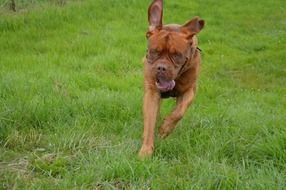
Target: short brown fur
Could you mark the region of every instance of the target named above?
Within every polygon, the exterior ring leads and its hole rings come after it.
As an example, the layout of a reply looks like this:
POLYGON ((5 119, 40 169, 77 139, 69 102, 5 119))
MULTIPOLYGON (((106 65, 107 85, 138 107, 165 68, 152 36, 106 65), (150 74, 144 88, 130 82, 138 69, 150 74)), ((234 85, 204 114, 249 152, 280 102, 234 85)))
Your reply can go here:
POLYGON ((200 57, 200 52, 197 46, 198 44, 196 34, 204 27, 204 21, 197 17, 195 17, 184 25, 170 24, 172 25, 162 25, 163 5, 162 0, 154 0, 148 10, 149 29, 146 34, 148 41, 148 48, 146 56, 144 59, 144 101, 143 105, 144 121, 143 143, 138 156, 142 158, 152 155, 154 148, 154 131, 157 115, 159 111, 161 98, 174 97, 176 98, 176 105, 174 109, 164 120, 159 130, 159 137, 164 138, 170 134, 180 119, 181 119, 194 98, 196 89, 196 81, 199 73, 200 57), (174 88, 165 92, 161 92, 156 85, 158 79, 166 81, 175 81, 175 85, 174 88), (157 71, 163 67, 163 71, 157 71))

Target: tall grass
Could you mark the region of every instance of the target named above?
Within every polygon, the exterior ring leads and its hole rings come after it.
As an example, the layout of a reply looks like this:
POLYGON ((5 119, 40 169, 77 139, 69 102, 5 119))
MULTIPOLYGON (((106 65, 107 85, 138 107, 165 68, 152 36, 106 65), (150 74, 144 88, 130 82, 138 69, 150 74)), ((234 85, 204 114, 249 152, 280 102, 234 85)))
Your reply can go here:
MULTIPOLYGON (((285 88, 286 78, 285 53, 286 33, 284 1, 203 1, 164 1, 164 23, 183 23, 197 14, 205 19, 207 24, 199 36, 202 53, 202 63, 197 96, 193 104, 175 131, 164 141, 156 139, 155 155, 149 160, 141 161, 137 160, 137 152, 140 146, 142 129, 142 58, 146 49, 145 32, 147 27, 146 12, 149 1, 117 0, 105 0, 66 1, 63 5, 50 1, 17 1, 17 12, 10 11, 6 1, 0 0, 0 171, 0 188, 5 189, 285 189, 286 185, 286 132, 285 123, 286 109, 285 88)), ((174 102, 170 99, 163 102, 159 122, 172 108, 174 102)))

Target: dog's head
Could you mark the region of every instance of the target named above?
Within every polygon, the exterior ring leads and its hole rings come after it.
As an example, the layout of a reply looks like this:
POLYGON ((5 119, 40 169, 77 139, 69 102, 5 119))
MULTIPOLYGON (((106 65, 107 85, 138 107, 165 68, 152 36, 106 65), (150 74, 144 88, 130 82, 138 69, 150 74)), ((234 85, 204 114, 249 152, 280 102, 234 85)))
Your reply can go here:
POLYGON ((154 0, 149 7, 148 12, 148 17, 149 27, 146 36, 148 40, 147 61, 151 68, 152 75, 156 78, 156 84, 159 90, 163 91, 167 91, 173 89, 175 85, 175 80, 181 73, 184 67, 189 63, 192 58, 196 48, 196 38, 194 37, 204 26, 204 20, 200 19, 199 17, 195 17, 183 25, 171 24, 173 25, 163 25, 162 22, 163 8, 163 4, 162 0, 154 0))

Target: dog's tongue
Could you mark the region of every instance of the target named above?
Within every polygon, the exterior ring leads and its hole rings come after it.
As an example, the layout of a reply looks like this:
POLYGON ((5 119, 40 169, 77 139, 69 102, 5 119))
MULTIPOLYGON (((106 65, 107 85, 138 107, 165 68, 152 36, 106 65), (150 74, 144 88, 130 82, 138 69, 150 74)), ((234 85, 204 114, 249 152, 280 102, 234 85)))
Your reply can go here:
POLYGON ((157 88, 162 92, 164 92, 172 90, 175 86, 175 81, 173 80, 168 81, 159 79, 158 80, 156 83, 157 88))

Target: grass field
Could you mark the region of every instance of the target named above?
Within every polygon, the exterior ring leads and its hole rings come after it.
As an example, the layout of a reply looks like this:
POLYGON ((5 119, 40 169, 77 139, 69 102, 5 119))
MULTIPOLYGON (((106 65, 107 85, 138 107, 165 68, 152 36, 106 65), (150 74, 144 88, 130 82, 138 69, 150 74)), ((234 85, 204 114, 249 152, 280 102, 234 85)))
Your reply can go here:
MULTIPOLYGON (((155 153, 151 159, 140 161, 137 157, 143 128, 141 107, 143 94, 142 59, 146 49, 145 31, 147 27, 146 12, 150 0, 90 0, 80 1, 32 0, 16 0, 17 12, 9 11, 8 1, 0 0, 0 189, 231 189, 251 190, 278 189, 286 189, 286 52, 286 12, 285 1, 279 0, 272 1, 264 0, 242 1, 182 0, 174 1, 166 0, 164 6, 164 23, 183 23, 197 14, 206 20, 206 26, 199 35, 200 45, 202 52, 202 63, 197 96, 184 118, 170 137, 163 141, 156 138, 155 153)), ((163 102, 159 123, 172 108, 173 100, 167 100, 163 102)))

